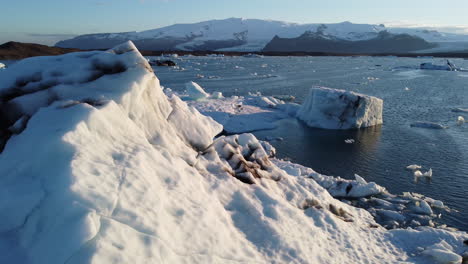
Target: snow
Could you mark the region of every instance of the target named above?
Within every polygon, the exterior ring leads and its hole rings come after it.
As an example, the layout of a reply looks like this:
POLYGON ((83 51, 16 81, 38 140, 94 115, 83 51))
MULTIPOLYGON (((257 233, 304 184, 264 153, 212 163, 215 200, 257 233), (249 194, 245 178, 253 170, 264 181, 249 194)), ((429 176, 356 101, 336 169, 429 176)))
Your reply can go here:
POLYGON ((188 99, 195 100, 200 100, 208 98, 210 95, 204 91, 204 90, 201 86, 196 83, 192 81, 185 84, 187 85, 185 85, 188 95, 188 99))
POLYGON ((446 129, 447 127, 437 123, 431 122, 417 121, 419 122, 415 122, 410 125, 412 127, 422 128, 433 129, 446 129))
MULTIPOLYGON (((432 250, 431 246, 446 241, 450 247, 444 246, 444 254, 461 255, 467 233, 427 227, 388 230, 377 224, 372 212, 334 198, 340 196, 361 198, 369 205, 375 201, 364 197, 382 195, 379 209, 398 212, 408 220, 411 214, 404 214, 407 203, 424 213, 433 204, 421 195, 394 196, 385 192, 384 188, 359 176, 353 181, 318 174, 309 168, 272 158, 275 149, 249 134, 215 137, 222 129, 221 125, 202 114, 175 95, 166 96, 151 68, 130 41, 109 51, 81 52, 52 57, 39 57, 23 60, 0 72, 0 106, 11 110, 8 121, 17 133, 9 138, 0 156, 0 263, 286 263, 395 263, 400 262, 427 263, 427 255, 417 248, 432 250), (382 208, 397 206, 402 199, 403 210, 398 211, 382 208), (50 99, 45 105, 43 97, 50 99)), ((239 102, 232 97, 212 101, 210 107, 218 106, 231 111, 224 103, 239 102)), ((422 215, 417 219, 431 221, 431 215, 422 215)), ((380 213, 399 218, 394 212, 380 213)), ((245 107, 253 107, 244 97, 245 107)), ((270 111, 283 112, 271 107, 270 111)), ((256 110, 266 111, 256 105, 256 110)))
POLYGON ((311 89, 309 94, 297 114, 297 117, 303 121, 309 126, 328 129, 349 129, 360 128, 378 125, 383 123, 382 115, 383 105, 383 101, 378 98, 343 90, 333 89, 322 87, 316 87, 311 89))

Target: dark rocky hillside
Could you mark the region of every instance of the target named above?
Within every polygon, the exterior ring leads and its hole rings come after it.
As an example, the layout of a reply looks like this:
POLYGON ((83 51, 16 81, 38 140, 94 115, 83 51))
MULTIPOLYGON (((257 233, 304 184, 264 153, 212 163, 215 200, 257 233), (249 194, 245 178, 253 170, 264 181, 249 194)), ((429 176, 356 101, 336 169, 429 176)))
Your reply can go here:
POLYGON ((71 52, 80 51, 77 49, 62 48, 56 47, 51 47, 44 45, 29 43, 12 42, 8 42, 0 45, 0 60, 14 60, 37 56, 42 56, 59 55, 71 52))
POLYGON ((430 43, 421 38, 405 34, 392 34, 386 31, 382 31, 374 38, 368 40, 354 41, 345 40, 322 34, 321 32, 311 32, 309 31, 296 38, 282 38, 275 36, 265 47, 262 51, 269 52, 323 52, 346 53, 404 53, 432 48, 437 44, 430 43))

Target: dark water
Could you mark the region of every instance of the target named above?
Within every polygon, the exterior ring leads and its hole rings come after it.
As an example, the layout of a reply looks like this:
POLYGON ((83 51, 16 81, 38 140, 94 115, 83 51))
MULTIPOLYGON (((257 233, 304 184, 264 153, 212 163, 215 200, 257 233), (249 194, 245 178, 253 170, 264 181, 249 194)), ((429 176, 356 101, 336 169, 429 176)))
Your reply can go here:
MULTIPOLYGON (((254 133, 260 138, 271 136, 283 137, 283 141, 271 142, 278 149, 279 156, 310 167, 323 174, 340 176, 352 179, 356 173, 387 188, 391 193, 399 193, 407 191, 420 193, 439 200, 459 212, 445 215, 443 220, 451 226, 468 231, 468 123, 462 126, 456 126, 456 117, 463 114, 450 112, 453 107, 468 108, 468 73, 435 71, 422 71, 414 69, 422 62, 445 63, 443 59, 417 59, 413 58, 371 57, 346 58, 338 57, 267 57, 263 58, 189 58, 176 61, 186 70, 179 71, 175 69, 156 68, 156 73, 164 86, 181 91, 185 82, 192 80, 202 85, 208 92, 219 91, 226 95, 244 95, 250 92, 260 91, 265 95, 294 95, 300 104, 313 85, 318 85, 355 91, 379 97, 384 100, 384 125, 377 127, 351 131, 338 131, 309 128, 295 119, 281 120, 277 129, 268 131, 261 131, 254 133), (420 164, 426 170, 432 167, 434 174, 431 182, 425 179, 415 182, 411 172, 406 171, 405 167, 411 164, 420 164), (411 128, 410 124, 416 121, 428 121, 440 123, 450 127, 444 130, 411 128), (344 139, 355 138, 356 144, 345 144, 344 139), (196 74, 205 74, 205 78, 197 79, 196 74), (405 68, 394 69, 401 66, 409 66, 405 68)), ((451 61, 458 66, 468 68, 468 61, 459 59, 451 61)))

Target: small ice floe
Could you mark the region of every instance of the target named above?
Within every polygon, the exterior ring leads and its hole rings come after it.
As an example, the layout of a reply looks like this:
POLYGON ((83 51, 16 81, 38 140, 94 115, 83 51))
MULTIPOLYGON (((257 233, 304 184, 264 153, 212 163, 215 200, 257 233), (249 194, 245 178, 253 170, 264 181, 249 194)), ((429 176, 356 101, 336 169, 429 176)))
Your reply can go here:
POLYGON ((0 69, 5 69, 6 67, 6 65, 2 63, 0 63, 0 69))
POLYGON ((456 108, 452 109, 452 111, 453 112, 468 113, 468 108, 456 108))
POLYGON ((196 77, 200 79, 203 78, 205 78, 205 76, 201 74, 197 74, 196 77))
POLYGON ((380 79, 376 77, 375 77, 367 77, 367 80, 370 81, 375 81, 380 79))
POLYGON ((423 173, 423 176, 426 177, 432 177, 433 172, 431 167, 428 171, 423 173))
POLYGON ((244 67, 238 66, 237 65, 233 68, 238 69, 246 69, 244 67))
POLYGON ((355 143, 355 140, 353 139, 347 139, 343 141, 347 144, 351 144, 355 143))
POLYGON ((413 164, 414 165, 410 165, 405 168, 408 170, 414 170, 412 171, 418 170, 422 168, 422 166, 413 164))
POLYGON ((419 170, 415 170, 413 173, 415 183, 417 183, 418 182, 420 178, 425 178, 429 180, 430 181, 432 177, 433 173, 432 169, 431 167, 428 171, 424 172, 423 172, 419 170))
POLYGON ((437 123, 431 122, 427 122, 417 121, 419 122, 415 122, 410 125, 412 127, 424 128, 433 129, 445 129, 449 127, 447 127, 437 123))
POLYGON ((466 122, 463 116, 458 116, 457 120, 457 124, 460 125, 462 125, 466 122))
POLYGON ((192 81, 185 83, 185 85, 188 95, 188 99, 195 100, 200 100, 208 98, 211 95, 207 93, 206 93, 201 86, 196 83, 192 81))
POLYGON ((405 91, 409 91, 411 89, 409 87, 405 87, 404 89, 405 91))

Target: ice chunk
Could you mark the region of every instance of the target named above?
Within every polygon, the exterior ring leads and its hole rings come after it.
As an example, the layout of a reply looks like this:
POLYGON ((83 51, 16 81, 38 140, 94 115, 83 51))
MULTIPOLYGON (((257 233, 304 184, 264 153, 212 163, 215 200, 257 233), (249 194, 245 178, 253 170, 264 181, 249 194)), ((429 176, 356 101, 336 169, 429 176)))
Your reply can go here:
POLYGON ((457 124, 460 125, 464 124, 466 122, 463 116, 458 116, 457 120, 457 124))
POLYGON ((0 69, 5 69, 6 67, 6 65, 2 63, 0 63, 0 69))
POLYGON ((367 184, 367 181, 363 178, 357 174, 354 174, 356 181, 360 184, 365 184, 363 185, 367 184))
POLYGON ((415 170, 413 174, 414 174, 415 177, 419 177, 423 176, 423 173, 419 170, 415 170))
POLYGON ((427 172, 423 173, 423 176, 426 177, 432 177, 433 172, 431 167, 427 172))
POLYGON ((411 170, 415 171, 413 170, 418 170, 422 168, 422 166, 413 164, 414 165, 410 165, 406 167, 407 170, 411 170))
POLYGON ((417 214, 430 215, 432 215, 433 212, 430 206, 427 202, 423 200, 418 200, 420 201, 416 201, 408 208, 412 211, 417 214))
POLYGON ((355 141, 354 139, 346 139, 344 142, 348 144, 352 144, 356 142, 355 141))
POLYGON ((437 123, 431 122, 427 122, 417 121, 419 122, 415 122, 410 125, 412 127, 424 128, 433 129, 446 129, 447 127, 437 123))
POLYGON ((311 127, 316 127, 328 129, 347 129, 367 127, 382 124, 382 119, 383 101, 378 98, 348 91, 319 87, 311 88, 309 95, 297 113, 297 117, 311 127))
POLYGON ((185 83, 185 85, 188 95, 188 99, 195 100, 200 100, 208 98, 210 95, 204 91, 204 90, 201 86, 196 83, 192 81, 185 83))

